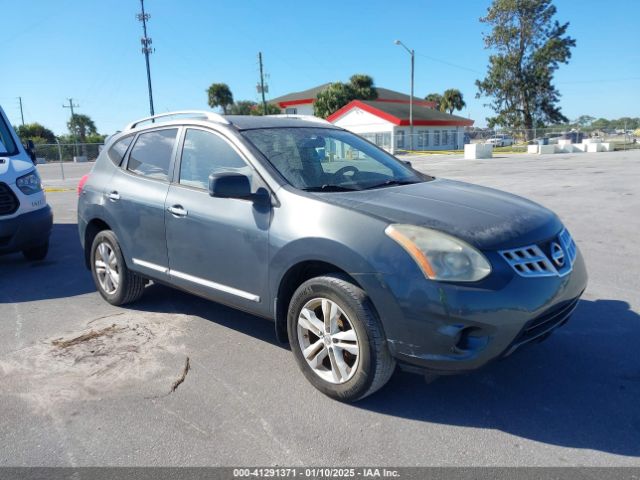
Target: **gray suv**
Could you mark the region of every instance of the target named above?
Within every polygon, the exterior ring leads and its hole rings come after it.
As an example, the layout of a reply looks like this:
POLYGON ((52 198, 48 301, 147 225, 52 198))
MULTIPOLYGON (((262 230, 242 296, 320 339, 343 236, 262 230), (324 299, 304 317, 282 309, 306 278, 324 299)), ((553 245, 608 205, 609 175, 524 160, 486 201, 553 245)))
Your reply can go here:
POLYGON ((397 366, 433 375, 466 372, 512 352, 525 344, 543 339, 570 318, 588 279, 583 259, 569 232, 554 213, 526 199, 491 189, 424 175, 360 137, 316 118, 223 116, 208 112, 174 112, 169 120, 158 116, 133 123, 110 139, 91 172, 79 185, 78 225, 86 259, 100 294, 111 304, 122 305, 139 299, 149 281, 160 282, 274 321, 277 339, 289 342, 298 365, 308 380, 323 393, 343 401, 356 401, 384 386, 397 366))

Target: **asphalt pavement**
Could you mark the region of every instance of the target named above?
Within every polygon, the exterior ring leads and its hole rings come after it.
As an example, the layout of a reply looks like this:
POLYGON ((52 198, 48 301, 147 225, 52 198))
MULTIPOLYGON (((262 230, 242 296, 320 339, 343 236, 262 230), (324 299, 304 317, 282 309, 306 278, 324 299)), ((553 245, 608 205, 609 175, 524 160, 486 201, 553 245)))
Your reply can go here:
POLYGON ((640 466, 640 253, 640 151, 539 156, 513 155, 472 161, 453 156, 410 157, 414 167, 432 174, 503 189, 532 199, 558 212, 586 257, 590 284, 571 321, 545 341, 469 375, 441 378, 429 385, 419 376, 398 372, 384 389, 355 405, 340 404, 315 391, 298 370, 288 347, 277 344, 272 323, 160 285, 150 285, 141 301, 125 308, 112 307, 100 298, 84 265, 75 223, 76 184, 91 164, 65 164, 65 181, 57 164, 39 166, 56 217, 48 259, 30 263, 17 254, 0 258, 0 466, 311 466, 640 466))

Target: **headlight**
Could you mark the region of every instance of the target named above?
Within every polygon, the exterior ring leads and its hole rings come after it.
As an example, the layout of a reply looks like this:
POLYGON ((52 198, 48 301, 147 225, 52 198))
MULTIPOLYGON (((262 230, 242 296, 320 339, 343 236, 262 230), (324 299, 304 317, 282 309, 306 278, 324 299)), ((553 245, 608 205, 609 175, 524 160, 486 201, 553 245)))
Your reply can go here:
POLYGON ((36 170, 32 172, 19 178, 15 181, 17 186, 24 194, 28 195, 36 193, 42 190, 41 180, 36 170))
POLYGON ((433 280, 467 282, 479 281, 489 275, 491 271, 491 266, 484 256, 473 247, 459 239, 441 232, 427 228, 412 225, 400 224, 396 224, 387 226, 385 233, 407 251, 420 267, 426 277, 433 280))

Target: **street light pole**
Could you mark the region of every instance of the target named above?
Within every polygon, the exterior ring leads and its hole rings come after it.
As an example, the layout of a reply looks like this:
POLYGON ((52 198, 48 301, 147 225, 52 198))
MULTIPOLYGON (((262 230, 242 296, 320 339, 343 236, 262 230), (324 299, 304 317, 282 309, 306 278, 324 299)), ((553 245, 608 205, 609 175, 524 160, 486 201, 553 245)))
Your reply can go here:
POLYGON ((410 133, 410 149, 413 150, 414 141, 413 120, 413 107, 414 85, 414 76, 415 54, 414 50, 409 48, 399 40, 395 40, 394 44, 402 46, 411 56, 411 70, 410 93, 410 107, 409 111, 410 133))

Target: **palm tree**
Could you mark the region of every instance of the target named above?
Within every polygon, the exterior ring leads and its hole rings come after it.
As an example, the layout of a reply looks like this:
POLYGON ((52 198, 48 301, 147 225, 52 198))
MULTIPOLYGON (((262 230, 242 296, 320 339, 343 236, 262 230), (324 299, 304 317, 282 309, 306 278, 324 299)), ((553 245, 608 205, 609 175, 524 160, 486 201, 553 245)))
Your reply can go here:
POLYGON ((440 106, 440 110, 452 114, 454 110, 462 110, 467 104, 464 102, 462 93, 457 89, 449 89, 444 92, 440 106))
POLYGON ((93 135, 97 134, 97 130, 95 125, 93 121, 89 116, 81 114, 74 114, 71 118, 67 124, 69 130, 73 136, 79 139, 81 143, 85 143, 87 135, 93 135))
POLYGON ((440 110, 440 106, 442 102, 442 95, 438 93, 429 93, 425 98, 425 100, 432 102, 436 103, 434 107, 436 110, 440 110))
POLYGON ((223 83, 214 83, 209 87, 207 91, 208 95, 208 103, 211 108, 220 107, 222 108, 224 114, 227 114, 228 107, 234 103, 233 96, 231 91, 227 84, 223 83))
POLYGON ((377 99, 378 95, 377 91, 374 85, 374 81, 371 76, 364 74, 355 74, 350 77, 349 85, 352 89, 356 99, 365 100, 373 100, 377 99))

